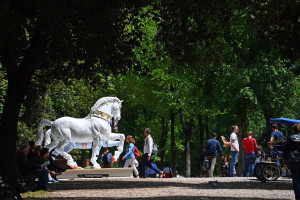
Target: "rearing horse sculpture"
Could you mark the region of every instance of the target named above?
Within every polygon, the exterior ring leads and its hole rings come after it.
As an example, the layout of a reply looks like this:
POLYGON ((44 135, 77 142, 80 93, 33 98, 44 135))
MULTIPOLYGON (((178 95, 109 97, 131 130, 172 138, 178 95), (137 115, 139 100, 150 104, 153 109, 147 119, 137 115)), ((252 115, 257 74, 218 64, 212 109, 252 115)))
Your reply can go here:
POLYGON ((76 162, 73 160, 72 156, 65 152, 61 149, 70 142, 77 142, 81 143, 86 142, 93 142, 91 162, 92 162, 94 168, 100 168, 100 166, 96 160, 96 153, 98 152, 99 146, 101 140, 120 140, 120 145, 117 152, 115 152, 115 159, 116 161, 121 153, 122 153, 125 139, 125 135, 123 134, 112 133, 110 123, 111 117, 111 113, 117 120, 121 120, 121 112, 122 102, 116 97, 103 97, 97 101, 91 109, 90 113, 87 117, 78 119, 79 118, 65 117, 57 119, 53 122, 49 120, 45 119, 41 120, 38 125, 37 131, 37 135, 36 144, 38 145, 42 144, 43 138, 43 125, 51 126, 51 130, 52 142, 45 146, 50 151, 54 148, 61 155, 67 160, 68 165, 73 166, 77 166, 76 162))

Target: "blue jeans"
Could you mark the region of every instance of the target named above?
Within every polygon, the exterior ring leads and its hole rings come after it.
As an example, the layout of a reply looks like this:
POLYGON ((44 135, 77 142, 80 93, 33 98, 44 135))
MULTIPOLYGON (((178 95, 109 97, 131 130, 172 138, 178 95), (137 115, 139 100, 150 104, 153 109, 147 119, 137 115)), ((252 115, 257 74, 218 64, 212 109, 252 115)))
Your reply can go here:
POLYGON ((247 176, 247 172, 251 171, 250 172, 250 177, 254 176, 253 175, 254 170, 254 166, 256 158, 256 156, 255 152, 251 153, 246 153, 246 157, 245 166, 243 172, 243 177, 246 177, 247 176))
POLYGON ((300 163, 289 163, 289 169, 290 167, 293 182, 293 186, 295 195, 295 199, 298 200, 300 200, 300 163))
POLYGON ((148 162, 148 153, 145 153, 143 156, 141 168, 141 177, 143 177, 147 176, 147 167, 149 167, 150 168, 158 173, 160 173, 160 169, 159 169, 154 165, 153 164, 150 159, 148 162))
POLYGON ((235 165, 237 164, 237 160, 239 152, 233 151, 231 151, 232 159, 230 166, 230 175, 233 177, 237 177, 236 173, 235 172, 235 165))
POLYGON ((48 175, 48 169, 44 169, 40 168, 42 169, 37 169, 37 171, 36 172, 40 175, 39 178, 38 186, 40 187, 44 187, 48 186, 48 180, 49 182, 48 175))

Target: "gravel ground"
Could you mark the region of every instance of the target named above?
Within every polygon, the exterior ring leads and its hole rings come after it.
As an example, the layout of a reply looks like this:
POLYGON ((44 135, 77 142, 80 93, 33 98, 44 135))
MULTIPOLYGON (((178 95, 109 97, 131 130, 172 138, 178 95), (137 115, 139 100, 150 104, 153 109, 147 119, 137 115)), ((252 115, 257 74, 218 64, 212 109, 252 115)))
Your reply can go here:
POLYGON ((125 178, 103 178, 101 179, 88 179, 62 180, 58 183, 50 185, 51 192, 39 197, 31 198, 26 196, 26 199, 66 199, 73 199, 77 200, 86 199, 102 199, 107 200, 124 199, 133 200, 137 199, 148 200, 152 199, 161 200, 171 200, 212 199, 226 200, 239 199, 248 200, 265 199, 294 199, 294 196, 291 179, 281 178, 277 180, 264 183, 260 183, 256 178, 187 178, 155 179, 149 178, 145 179, 125 178), (213 188, 209 181, 218 181, 218 186, 213 188))

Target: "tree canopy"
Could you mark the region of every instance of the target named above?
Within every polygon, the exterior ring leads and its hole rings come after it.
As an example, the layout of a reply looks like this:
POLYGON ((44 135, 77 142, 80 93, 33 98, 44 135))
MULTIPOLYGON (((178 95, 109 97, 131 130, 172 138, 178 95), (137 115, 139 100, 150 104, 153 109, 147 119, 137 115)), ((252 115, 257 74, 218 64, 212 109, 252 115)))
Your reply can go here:
MULTIPOLYGON (((265 2, 257 1, 240 2, 215 0, 211 1, 143 1, 139 2, 119 1, 82 1, 43 2, 35 1, 1 1, 0 6, 0 110, 1 114, 0 133, 1 138, 0 151, 6 150, 10 154, 1 155, 1 169, 2 174, 10 174, 13 165, 16 146, 35 138, 36 126, 39 120, 46 118, 53 120, 62 116, 85 117, 93 103, 103 96, 116 96, 124 101, 122 111, 122 119, 119 123, 119 131, 135 136, 138 148, 142 149, 144 128, 149 127, 153 130, 153 137, 160 145, 160 153, 156 160, 163 166, 166 161, 170 163, 177 174, 188 176, 198 176, 199 156, 201 147, 214 131, 228 138, 233 124, 240 126, 239 140, 246 136, 246 131, 253 130, 259 142, 264 143, 270 138, 269 117, 300 118, 299 107, 300 86, 299 75, 300 64, 299 55, 299 1, 293 0, 277 1, 273 0, 265 2)), ((14 176, 6 179, 13 184, 14 176)), ((239 159, 243 160, 242 152, 239 159)))

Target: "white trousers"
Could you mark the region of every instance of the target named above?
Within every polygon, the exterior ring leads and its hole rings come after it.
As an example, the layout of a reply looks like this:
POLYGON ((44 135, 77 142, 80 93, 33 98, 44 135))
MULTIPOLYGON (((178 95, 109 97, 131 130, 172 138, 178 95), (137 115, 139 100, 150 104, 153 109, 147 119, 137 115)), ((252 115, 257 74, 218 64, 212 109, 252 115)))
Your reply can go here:
POLYGON ((136 168, 138 164, 135 164, 139 162, 135 161, 137 159, 131 158, 133 159, 128 159, 125 161, 124 168, 128 168, 129 166, 130 165, 133 169, 136 176, 140 175, 139 174, 137 168, 136 168))

